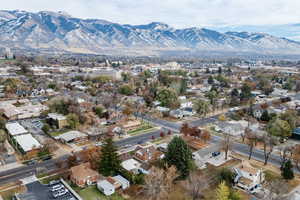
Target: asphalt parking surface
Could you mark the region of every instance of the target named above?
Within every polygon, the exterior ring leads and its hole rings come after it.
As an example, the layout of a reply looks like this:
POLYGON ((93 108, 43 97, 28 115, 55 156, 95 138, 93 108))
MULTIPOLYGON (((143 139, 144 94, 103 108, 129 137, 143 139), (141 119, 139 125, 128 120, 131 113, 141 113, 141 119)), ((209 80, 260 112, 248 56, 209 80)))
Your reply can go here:
MULTIPOLYGON (((27 189, 28 189, 28 193, 30 193, 34 194, 34 198, 35 196, 36 200, 69 200, 77 200, 77 198, 75 197, 69 192, 66 194, 60 197, 54 198, 52 194, 51 189, 54 185, 50 186, 41 184, 41 183, 37 181, 26 185, 27 189)), ((63 183, 59 183, 57 184, 61 184, 63 183)), ((31 199, 31 200, 35 200, 35 199, 31 199)))

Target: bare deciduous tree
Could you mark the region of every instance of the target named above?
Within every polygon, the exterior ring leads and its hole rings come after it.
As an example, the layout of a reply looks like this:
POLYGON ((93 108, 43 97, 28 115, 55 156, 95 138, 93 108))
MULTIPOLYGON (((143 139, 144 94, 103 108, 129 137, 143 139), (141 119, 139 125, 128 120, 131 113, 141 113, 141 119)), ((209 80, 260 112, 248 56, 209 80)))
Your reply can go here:
POLYGON ((257 135, 249 129, 247 129, 246 128, 245 133, 246 142, 249 147, 249 160, 251 160, 252 155, 254 146, 256 145, 257 135))
POLYGON ((287 200, 287 198, 285 197, 288 192, 288 184, 287 184, 281 179, 276 179, 274 180, 269 182, 266 187, 267 187, 267 193, 265 197, 263 198, 266 200, 287 200))
POLYGON ((186 182, 185 187, 187 192, 192 198, 192 200, 202 199, 203 197, 203 191, 209 186, 209 182, 208 178, 203 175, 200 175, 194 172, 192 173, 191 173, 187 181, 186 182))
POLYGON ((298 144, 294 146, 293 149, 292 158, 295 163, 296 166, 299 170, 300 168, 300 145, 298 144))
POLYGON ((224 150, 225 154, 225 160, 229 159, 228 158, 228 153, 231 148, 232 144, 232 142, 231 135, 228 133, 224 132, 223 135, 224 136, 224 140, 222 142, 222 149, 224 150))
POLYGON ((275 144, 276 146, 277 141, 275 137, 271 135, 267 134, 265 134, 259 139, 261 140, 263 144, 264 158, 265 158, 264 165, 267 165, 269 159, 271 154, 273 151, 275 144))
POLYGON ((155 167, 152 168, 150 174, 146 176, 145 181, 144 189, 143 191, 149 200, 158 200, 163 199, 167 200, 171 191, 173 186, 173 182, 174 178, 178 176, 177 173, 176 168, 173 166, 165 170, 155 167))

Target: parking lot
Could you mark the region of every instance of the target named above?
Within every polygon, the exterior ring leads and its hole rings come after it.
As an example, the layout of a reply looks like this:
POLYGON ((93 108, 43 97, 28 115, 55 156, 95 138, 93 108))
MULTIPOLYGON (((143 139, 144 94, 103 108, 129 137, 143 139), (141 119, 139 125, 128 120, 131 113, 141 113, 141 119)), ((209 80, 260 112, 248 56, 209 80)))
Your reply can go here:
POLYGON ((28 130, 40 143, 44 144, 48 137, 42 130, 43 124, 39 118, 31 118, 33 119, 28 119, 18 120, 18 122, 28 130))
MULTIPOLYGON (((27 199, 30 200, 54 200, 78 200, 64 185, 61 181, 57 181, 54 183, 48 185, 44 185, 37 181, 33 182, 26 185, 27 189, 27 193, 31 194, 30 199, 27 199), (34 195, 34 199, 33 198, 34 195)), ((28 200, 25 198, 24 198, 24 200, 28 200)), ((25 193, 24 197, 26 195, 25 193)))

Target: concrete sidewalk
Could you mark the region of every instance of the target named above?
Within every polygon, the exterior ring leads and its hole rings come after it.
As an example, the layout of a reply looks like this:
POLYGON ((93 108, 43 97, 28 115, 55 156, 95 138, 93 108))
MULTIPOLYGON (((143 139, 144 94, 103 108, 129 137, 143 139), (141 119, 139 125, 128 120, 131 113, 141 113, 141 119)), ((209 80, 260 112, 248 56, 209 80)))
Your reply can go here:
POLYGON ((0 168, 0 172, 6 171, 12 169, 24 166, 25 165, 15 162, 13 163, 7 164, 5 165, 1 165, 0 168))

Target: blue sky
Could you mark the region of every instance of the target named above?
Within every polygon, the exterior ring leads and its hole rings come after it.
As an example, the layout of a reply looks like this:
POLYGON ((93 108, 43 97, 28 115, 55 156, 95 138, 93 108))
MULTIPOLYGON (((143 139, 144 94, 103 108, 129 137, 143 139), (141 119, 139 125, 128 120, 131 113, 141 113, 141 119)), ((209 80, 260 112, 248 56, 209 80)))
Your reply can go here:
MULTIPOLYGON (((86 18, 97 18, 119 23, 124 24, 142 24, 149 23, 154 21, 163 22, 177 28, 192 27, 210 27, 221 30, 229 30, 233 27, 251 27, 255 31, 253 27, 262 28, 266 25, 271 25, 294 24, 300 23, 300 0, 9 0, 1 2, 1 9, 15 9, 31 11, 39 11, 43 10, 56 11, 64 11, 75 17, 86 18)), ((281 31, 282 36, 286 36, 285 31, 281 31)))

